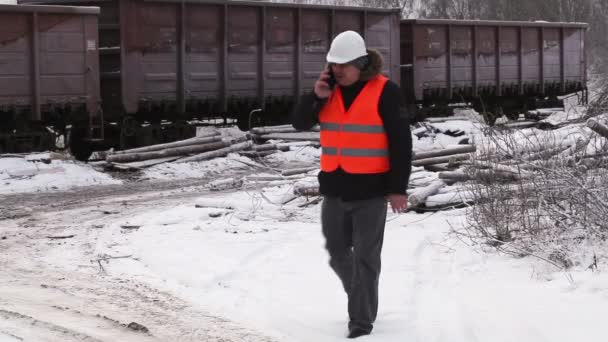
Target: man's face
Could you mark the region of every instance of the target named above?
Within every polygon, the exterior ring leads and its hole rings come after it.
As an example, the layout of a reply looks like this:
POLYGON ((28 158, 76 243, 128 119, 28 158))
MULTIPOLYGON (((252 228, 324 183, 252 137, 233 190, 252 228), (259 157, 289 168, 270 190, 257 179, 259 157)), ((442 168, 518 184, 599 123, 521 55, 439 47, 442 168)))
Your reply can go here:
POLYGON ((351 64, 338 64, 332 63, 331 68, 338 84, 342 86, 347 86, 351 85, 359 80, 360 74, 361 71, 358 68, 351 64))

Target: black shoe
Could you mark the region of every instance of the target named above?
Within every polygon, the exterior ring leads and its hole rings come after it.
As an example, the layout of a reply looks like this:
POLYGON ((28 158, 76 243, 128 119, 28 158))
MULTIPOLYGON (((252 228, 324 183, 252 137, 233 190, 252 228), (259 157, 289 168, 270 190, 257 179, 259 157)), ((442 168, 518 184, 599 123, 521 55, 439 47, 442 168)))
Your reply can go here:
POLYGON ((349 335, 348 333, 347 338, 351 339, 359 337, 364 335, 368 335, 372 332, 371 331, 363 329, 364 328, 354 327, 349 330, 349 335))

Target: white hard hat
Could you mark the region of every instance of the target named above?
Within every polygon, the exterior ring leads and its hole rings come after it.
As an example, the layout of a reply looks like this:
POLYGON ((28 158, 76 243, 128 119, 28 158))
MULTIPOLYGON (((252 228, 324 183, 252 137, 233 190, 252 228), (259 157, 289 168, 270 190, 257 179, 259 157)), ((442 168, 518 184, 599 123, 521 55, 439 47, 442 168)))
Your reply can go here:
POLYGON ((331 43, 330 49, 326 57, 328 63, 344 64, 352 61, 360 57, 367 55, 367 52, 364 40, 356 31, 344 31, 336 36, 331 43))

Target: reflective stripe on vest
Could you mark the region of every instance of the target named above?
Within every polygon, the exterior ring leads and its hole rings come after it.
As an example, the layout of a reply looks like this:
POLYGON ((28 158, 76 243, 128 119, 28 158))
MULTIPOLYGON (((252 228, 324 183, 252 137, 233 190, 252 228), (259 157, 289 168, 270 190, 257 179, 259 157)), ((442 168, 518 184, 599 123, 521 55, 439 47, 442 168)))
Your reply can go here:
POLYGON ((345 112, 340 87, 336 88, 319 114, 322 150, 321 161, 321 170, 328 172, 335 171, 339 166, 347 172, 359 174, 387 172, 390 168, 389 161, 388 140, 381 117, 378 112, 378 103, 385 84, 387 80, 383 75, 368 81, 351 105, 345 112))
POLYGON ((360 157, 383 157, 388 156, 388 150, 384 149, 373 149, 351 148, 343 148, 339 149, 335 147, 322 147, 322 153, 326 155, 333 156, 337 156, 339 151, 341 156, 360 157))
POLYGON ((350 124, 346 124, 341 126, 340 123, 333 123, 327 122, 320 125, 322 130, 331 131, 337 131, 357 133, 384 133, 385 131, 383 125, 370 125, 350 124))

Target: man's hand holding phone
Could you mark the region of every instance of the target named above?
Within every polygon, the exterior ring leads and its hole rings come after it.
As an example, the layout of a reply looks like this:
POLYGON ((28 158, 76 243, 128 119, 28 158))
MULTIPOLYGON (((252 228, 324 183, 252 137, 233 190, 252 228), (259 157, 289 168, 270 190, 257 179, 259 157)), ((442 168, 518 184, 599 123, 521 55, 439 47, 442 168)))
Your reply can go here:
POLYGON ((328 67, 320 73, 319 78, 314 85, 314 92, 317 97, 321 99, 327 99, 331 94, 335 85, 335 80, 332 76, 331 69, 328 67))

